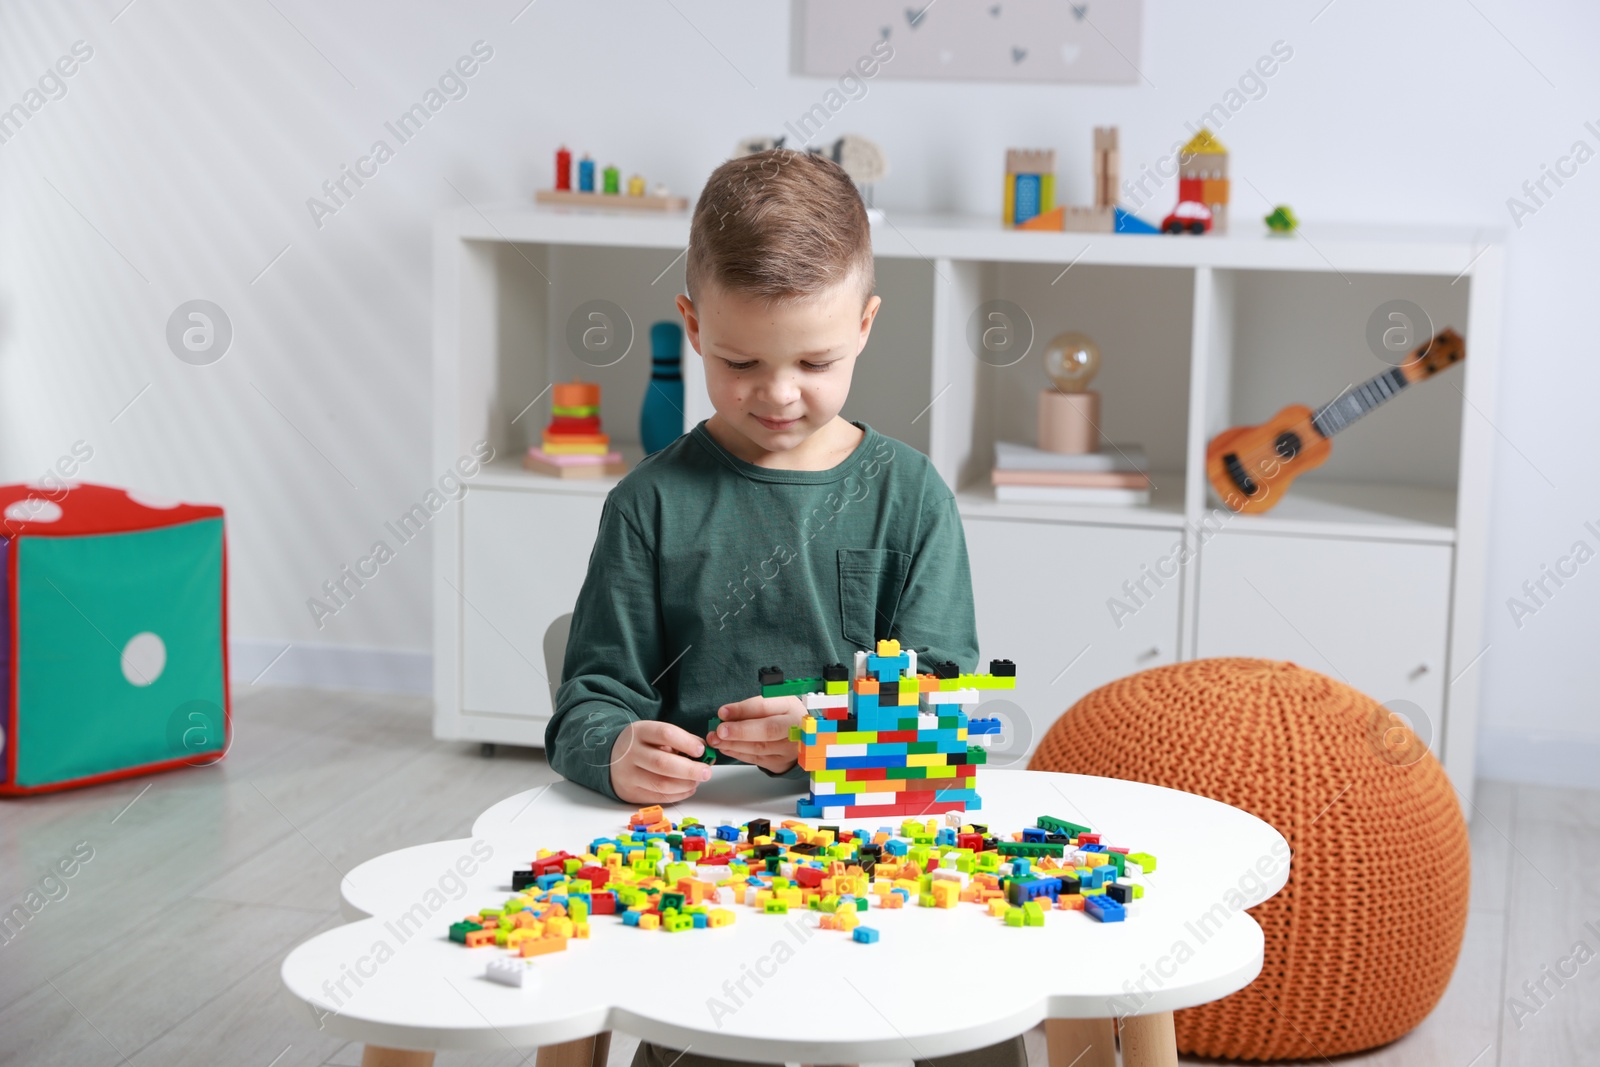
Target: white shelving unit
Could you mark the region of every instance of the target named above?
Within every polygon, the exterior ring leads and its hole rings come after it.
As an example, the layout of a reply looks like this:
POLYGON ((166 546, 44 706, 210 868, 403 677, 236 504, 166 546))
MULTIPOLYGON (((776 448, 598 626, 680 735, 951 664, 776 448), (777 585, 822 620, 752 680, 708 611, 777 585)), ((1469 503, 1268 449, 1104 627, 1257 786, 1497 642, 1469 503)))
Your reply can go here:
MULTIPOLYGON (((1147 667, 1205 655, 1253 655, 1292 660, 1346 681, 1414 720, 1465 795, 1472 786, 1503 263, 1499 232, 1415 227, 1307 227, 1299 236, 1164 237, 1006 232, 992 218, 890 215, 873 229, 882 312, 858 365, 846 413, 926 452, 959 499, 973 564, 983 657, 1008 656, 1021 666, 1019 757, 1075 699, 1104 682, 1147 667), (1386 368, 1364 342, 1367 318, 1382 302, 1408 299, 1467 338, 1466 363, 1412 388, 1338 437, 1326 465, 1300 478, 1272 512, 1235 516, 1212 496, 1204 476, 1205 442, 1228 426, 1263 422, 1288 403, 1318 405, 1386 368), (996 439, 1033 441, 1037 391, 1049 385, 1037 356, 1050 335, 1080 329, 1100 343, 1103 439, 1144 446, 1155 486, 1148 506, 1063 506, 998 503, 986 481, 996 439), (1013 367, 991 367, 966 348, 966 322, 980 303, 1001 297, 1025 309, 1036 328, 1034 350, 1013 367)), ((541 745, 551 706, 541 644, 549 622, 570 610, 586 568, 601 505, 612 482, 566 483, 522 471, 518 459, 548 416, 544 386, 580 374, 603 385, 605 429, 626 445, 637 440, 637 414, 648 374, 648 323, 675 316, 690 218, 520 206, 444 213, 435 226, 435 460, 445 466, 486 438, 499 456, 435 527, 435 735, 444 738, 541 745), (626 359, 601 369, 580 363, 566 342, 569 315, 593 298, 623 307, 638 336, 626 359)), ((685 347, 688 423, 711 415, 694 353, 685 347)))

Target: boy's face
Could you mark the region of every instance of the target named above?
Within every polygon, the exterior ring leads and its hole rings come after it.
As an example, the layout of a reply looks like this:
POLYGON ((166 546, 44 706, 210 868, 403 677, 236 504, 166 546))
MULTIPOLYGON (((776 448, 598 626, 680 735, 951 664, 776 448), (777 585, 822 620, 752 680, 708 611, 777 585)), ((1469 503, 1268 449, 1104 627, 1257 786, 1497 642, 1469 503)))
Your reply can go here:
POLYGON ((848 394, 856 358, 865 345, 882 299, 874 294, 862 308, 859 283, 848 279, 806 300, 775 305, 714 289, 703 291, 698 307, 684 294, 676 298, 690 342, 703 359, 708 395, 724 427, 753 447, 743 450, 753 455, 794 450, 839 415, 848 394))

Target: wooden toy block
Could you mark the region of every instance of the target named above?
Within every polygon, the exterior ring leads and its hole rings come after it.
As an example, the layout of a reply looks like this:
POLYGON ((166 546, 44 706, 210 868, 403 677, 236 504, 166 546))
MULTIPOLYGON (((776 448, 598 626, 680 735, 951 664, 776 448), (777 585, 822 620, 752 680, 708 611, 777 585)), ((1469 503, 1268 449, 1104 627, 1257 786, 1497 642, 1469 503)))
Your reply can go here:
POLYGON ((1054 206, 1055 158, 1053 150, 1009 149, 1006 155, 1002 222, 1006 227, 1015 227, 1040 214, 1050 212, 1054 206))

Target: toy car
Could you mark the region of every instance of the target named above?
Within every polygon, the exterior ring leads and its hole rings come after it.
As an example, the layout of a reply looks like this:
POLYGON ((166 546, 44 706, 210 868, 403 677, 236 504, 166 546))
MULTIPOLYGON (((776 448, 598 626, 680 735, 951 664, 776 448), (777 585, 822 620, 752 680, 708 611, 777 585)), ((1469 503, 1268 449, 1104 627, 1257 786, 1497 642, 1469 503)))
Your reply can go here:
POLYGON ((1167 233, 1180 234, 1186 231, 1198 235, 1208 232, 1212 226, 1212 213, 1204 204, 1197 201, 1180 201, 1172 212, 1163 220, 1162 230, 1167 233))

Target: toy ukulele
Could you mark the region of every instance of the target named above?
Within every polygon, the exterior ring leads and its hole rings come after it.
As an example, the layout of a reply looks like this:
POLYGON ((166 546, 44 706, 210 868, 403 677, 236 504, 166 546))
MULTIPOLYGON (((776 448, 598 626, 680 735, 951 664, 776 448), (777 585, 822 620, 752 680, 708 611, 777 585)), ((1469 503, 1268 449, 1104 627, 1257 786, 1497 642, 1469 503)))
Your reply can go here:
POLYGON ((1406 361, 1345 392, 1313 413, 1309 407, 1299 404, 1287 406, 1265 424, 1232 428, 1215 436, 1207 446, 1206 477, 1219 497, 1235 512, 1262 513, 1274 506, 1297 476, 1324 463, 1331 450, 1331 436, 1402 391, 1409 384, 1428 378, 1465 358, 1464 340, 1448 327, 1416 349, 1406 361))

